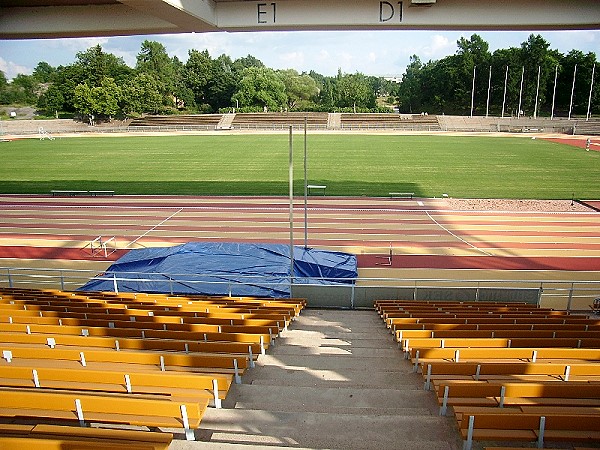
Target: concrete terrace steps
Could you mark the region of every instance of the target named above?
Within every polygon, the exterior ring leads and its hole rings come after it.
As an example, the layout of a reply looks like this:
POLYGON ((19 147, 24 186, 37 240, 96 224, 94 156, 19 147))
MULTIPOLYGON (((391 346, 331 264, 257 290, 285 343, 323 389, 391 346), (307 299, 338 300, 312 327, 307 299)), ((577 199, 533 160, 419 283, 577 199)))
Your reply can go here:
POLYGON ((257 362, 257 367, 244 374, 242 385, 234 385, 220 410, 208 410, 197 433, 198 442, 192 444, 179 440, 173 442, 170 449, 251 449, 255 448, 376 449, 386 448, 424 450, 460 449, 463 444, 452 420, 439 416, 435 397, 423 390, 421 376, 412 372, 412 366, 406 361, 377 314, 372 311, 304 310, 298 319, 257 362))

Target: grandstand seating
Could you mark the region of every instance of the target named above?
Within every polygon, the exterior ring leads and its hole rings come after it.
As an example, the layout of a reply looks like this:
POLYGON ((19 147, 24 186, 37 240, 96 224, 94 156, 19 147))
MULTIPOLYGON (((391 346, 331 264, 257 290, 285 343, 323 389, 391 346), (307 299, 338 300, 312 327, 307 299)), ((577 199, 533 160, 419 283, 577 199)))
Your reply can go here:
POLYGON ((221 119, 222 115, 220 114, 196 114, 194 115, 171 115, 167 116, 149 115, 134 119, 130 122, 129 127, 130 129, 134 129, 138 127, 150 127, 174 129, 179 129, 183 130, 188 129, 215 129, 221 119))
MULTIPOLYGON (((417 115, 403 115, 391 113, 341 113, 340 118, 340 123, 333 128, 353 130, 370 129, 389 129, 415 131, 441 131, 437 116, 417 115)), ((265 113, 238 113, 234 115, 231 125, 234 129, 287 129, 290 125, 296 128, 303 127, 306 119, 307 127, 314 129, 326 129, 332 127, 328 113, 314 112, 269 112, 265 113)), ((157 127, 182 129, 205 128, 209 129, 216 128, 223 116, 219 114, 202 115, 147 116, 133 120, 129 126, 132 130, 138 127, 157 127)))
POLYGON ((417 115, 404 115, 389 113, 343 113, 341 116, 341 128, 353 130, 372 129, 390 129, 414 131, 441 131, 438 121, 437 116, 417 115))
POLYGON ((289 112, 285 113, 240 113, 236 114, 233 120, 232 125, 234 129, 288 129, 290 125, 296 128, 303 127, 306 119, 307 127, 322 129, 327 127, 328 114, 315 112, 289 112))
POLYGON ((1 288, 0 297, 0 418, 17 422, 7 431, 0 427, 0 445, 18 445, 31 439, 38 439, 38 444, 58 448, 62 442, 75 442, 82 447, 98 445, 119 447, 124 440, 131 439, 134 448, 166 448, 171 438, 154 433, 139 437, 134 434, 128 437, 112 425, 174 428, 185 429, 186 439, 194 439, 194 434, 209 403, 218 408, 226 397, 232 382, 239 382, 242 375, 301 311, 305 304, 303 300, 290 299, 272 300, 245 298, 176 297, 159 294, 89 293, 1 288), (101 436, 81 433, 77 427, 65 426, 49 431, 42 426, 56 422, 66 425, 98 423, 107 428, 101 436), (20 429, 20 419, 37 422, 40 428, 20 429))
POLYGON ((600 119, 590 119, 588 120, 577 120, 574 129, 574 134, 589 135, 600 135, 600 119))
POLYGON ((545 442, 600 443, 600 437, 600 320, 528 304, 475 302, 381 300, 374 303, 376 309, 413 365, 414 370, 422 372, 425 389, 435 391, 441 415, 453 410, 466 450, 472 449, 473 441, 533 441, 541 448, 545 442))

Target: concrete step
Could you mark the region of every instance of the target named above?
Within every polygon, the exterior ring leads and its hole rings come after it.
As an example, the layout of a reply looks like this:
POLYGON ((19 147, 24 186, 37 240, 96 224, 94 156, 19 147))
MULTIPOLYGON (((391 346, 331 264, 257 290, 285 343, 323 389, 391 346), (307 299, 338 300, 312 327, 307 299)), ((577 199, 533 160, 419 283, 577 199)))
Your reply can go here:
POLYGON ((388 389, 392 386, 402 388, 423 389, 423 380, 421 374, 412 374, 412 365, 408 374, 405 369, 382 371, 367 371, 360 369, 347 369, 342 372, 331 370, 322 370, 302 368, 292 368, 284 369, 274 366, 267 366, 247 371, 243 378, 244 383, 255 385, 285 386, 328 387, 369 388, 374 389, 381 388, 388 389))
POLYGON ((310 412, 350 414, 374 414, 378 413, 402 415, 410 414, 431 415, 435 408, 431 408, 432 392, 408 388, 404 389, 380 389, 344 387, 298 386, 266 385, 261 384, 247 385, 236 385, 229 394, 231 398, 229 406, 238 409, 248 409, 269 411, 310 412))
POLYGON ((316 354, 308 355, 288 355, 284 354, 280 355, 265 355, 258 359, 261 364, 293 369, 300 368, 306 368, 316 370, 333 370, 344 371, 348 369, 356 369, 386 371, 392 371, 397 369, 401 363, 400 358, 403 358, 402 352, 398 351, 398 359, 394 358, 370 357, 355 357, 346 355, 330 354, 325 356, 316 354))
POLYGON ((403 450, 457 450, 463 446, 453 417, 439 417, 437 401, 433 393, 424 391, 422 375, 412 372, 412 366, 403 356, 381 319, 374 311, 307 310, 303 312, 257 362, 257 366, 244 373, 242 385, 232 385, 222 409, 209 408, 195 434, 199 442, 191 443, 182 441, 178 434, 170 450, 195 449, 221 450, 262 448, 271 450, 279 448, 364 450, 389 448, 403 450))
MULTIPOLYGON (((360 346, 364 342, 359 342, 359 346, 334 343, 328 341, 322 344, 318 347, 313 347, 293 345, 289 345, 279 346, 270 353, 270 356, 276 357, 293 355, 294 356, 325 355, 345 356, 353 358, 397 358, 399 351, 398 346, 391 342, 390 348, 385 348, 379 341, 379 346, 375 345, 371 346, 360 346)), ((368 341, 371 342, 378 342, 376 341, 368 341)))
POLYGON ((453 438, 456 434, 453 430, 454 422, 448 418, 436 416, 405 416, 378 414, 369 414, 361 416, 350 414, 303 412, 290 412, 232 409, 224 410, 209 410, 203 419, 201 429, 197 431, 197 439, 240 445, 248 444, 269 446, 273 445, 319 449, 380 449, 385 448, 419 450, 455 450, 461 442, 453 438))

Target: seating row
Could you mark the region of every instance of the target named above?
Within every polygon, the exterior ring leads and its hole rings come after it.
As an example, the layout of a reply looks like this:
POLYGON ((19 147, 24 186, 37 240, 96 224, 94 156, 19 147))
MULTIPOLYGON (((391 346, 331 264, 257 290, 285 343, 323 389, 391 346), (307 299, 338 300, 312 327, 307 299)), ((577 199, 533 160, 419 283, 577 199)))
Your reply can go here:
POLYGON ((474 441, 502 442, 507 441, 532 441, 541 449, 545 442, 600 443, 600 350, 599 321, 585 316, 540 308, 535 305, 455 302, 375 301, 376 309, 411 363, 415 372, 422 372, 425 389, 435 391, 441 415, 453 410, 466 450, 471 450, 474 441))
MULTIPOLYGON (((304 300, 271 300, 248 298, 175 297, 157 294, 140 294, 88 293, 2 288, 0 292, 0 419, 10 431, 0 428, 0 445, 18 446, 36 438, 39 445, 58 448, 65 442, 75 442, 83 448, 97 446, 110 447, 114 441, 116 449, 126 438, 113 426, 184 429, 186 439, 192 440, 208 405, 218 408, 226 397, 232 383, 241 383, 241 377, 269 347, 304 307, 304 300), (78 425, 88 429, 93 422, 105 429, 103 436, 81 433, 78 425), (50 432, 42 426, 59 422, 62 426, 50 432), (37 421, 39 427, 22 428, 23 422, 37 421)), ((146 437, 132 438, 133 448, 165 448, 172 438, 164 439, 162 434, 150 433, 146 437)))

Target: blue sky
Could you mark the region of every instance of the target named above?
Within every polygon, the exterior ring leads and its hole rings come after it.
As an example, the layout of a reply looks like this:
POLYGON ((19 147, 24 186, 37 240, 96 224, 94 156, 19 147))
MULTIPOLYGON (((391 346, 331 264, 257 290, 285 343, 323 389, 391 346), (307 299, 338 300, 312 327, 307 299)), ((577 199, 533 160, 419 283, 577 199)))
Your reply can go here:
MULTIPOLYGON (((99 43, 105 51, 122 57, 127 64, 133 67, 141 44, 145 39, 161 42, 170 54, 186 62, 189 49, 206 50, 214 57, 224 53, 235 59, 249 54, 258 58, 269 67, 276 69, 295 69, 299 72, 313 70, 324 75, 333 75, 340 69, 345 73, 361 72, 367 75, 384 76, 402 76, 411 55, 416 54, 423 61, 436 60, 455 53, 457 39, 476 33, 489 43, 491 52, 499 48, 518 47, 532 32, 506 32, 412 31, 397 30, 393 31, 328 31, 207 33, 95 38, 28 40, 0 40, 0 68, 10 80, 19 73, 30 74, 39 61, 44 61, 54 66, 74 63, 76 53, 99 43)), ((566 53, 573 49, 595 53, 600 58, 600 30, 586 31, 568 31, 534 32, 543 36, 550 44, 551 48, 566 53)))

